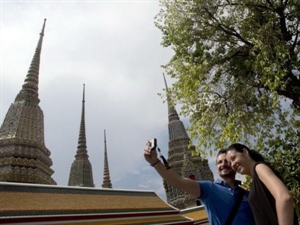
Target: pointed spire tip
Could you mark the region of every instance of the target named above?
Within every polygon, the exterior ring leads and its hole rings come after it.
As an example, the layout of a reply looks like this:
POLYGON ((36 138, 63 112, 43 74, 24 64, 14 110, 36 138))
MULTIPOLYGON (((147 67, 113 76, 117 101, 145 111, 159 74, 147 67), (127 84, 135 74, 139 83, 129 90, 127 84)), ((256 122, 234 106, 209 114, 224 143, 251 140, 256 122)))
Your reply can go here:
POLYGON ((48 19, 44 18, 44 21, 41 33, 40 34, 40 35, 44 35, 45 26, 46 22, 46 20, 48 19))
POLYGON ((166 89, 166 91, 168 91, 167 80, 166 82, 165 74, 163 72, 163 77, 166 89))
POLYGON ((83 84, 83 102, 85 102, 85 84, 83 84))

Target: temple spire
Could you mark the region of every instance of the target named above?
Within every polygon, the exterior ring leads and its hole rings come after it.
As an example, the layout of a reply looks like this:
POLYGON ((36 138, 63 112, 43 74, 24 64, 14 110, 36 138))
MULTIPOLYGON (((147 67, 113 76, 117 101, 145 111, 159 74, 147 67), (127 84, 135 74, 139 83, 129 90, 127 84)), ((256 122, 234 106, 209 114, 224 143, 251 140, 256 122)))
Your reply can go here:
MULTIPOLYGON (((168 162, 174 171, 186 177, 189 177, 198 180, 213 180, 213 175, 209 168, 207 160, 203 160, 198 156, 192 156, 192 152, 196 150, 194 145, 190 145, 191 141, 188 135, 183 123, 180 119, 178 114, 175 108, 172 104, 166 80, 163 73, 164 82, 165 82, 167 98, 168 108, 168 123, 169 137, 168 162)), ((172 187, 164 181, 164 187, 166 192, 167 202, 177 208, 182 209, 193 206, 196 206, 196 199, 193 197, 178 189, 172 187)))
POLYGON ((46 19, 44 19, 44 21, 39 40, 32 60, 24 83, 21 90, 17 96, 15 100, 15 102, 24 100, 28 102, 39 103, 38 92, 39 75, 40 59, 41 52, 42 48, 42 44, 43 40, 45 27, 46 23, 46 19))
POLYGON ((82 106, 82 110, 81 119, 79 135, 78 144, 78 149, 77 153, 85 154, 87 153, 86 148, 87 148, 86 143, 86 138, 85 121, 85 84, 83 84, 83 91, 82 106))
POLYGON ((164 74, 163 72, 163 77, 165 85, 167 97, 167 101, 169 102, 169 98, 168 93, 169 89, 168 91, 168 87, 166 79, 164 74))
POLYGON ((68 186, 73 186, 94 187, 93 179, 92 168, 91 164, 88 158, 86 141, 85 122, 85 84, 83 84, 83 90, 82 107, 81 120, 80 127, 78 144, 77 151, 76 153, 74 162, 72 164, 70 172, 69 181, 68 186))
POLYGON ((57 184, 50 176, 55 172, 50 168, 52 165, 52 161, 50 157, 51 152, 46 148, 44 141, 44 117, 43 112, 39 105, 38 88, 40 58, 46 21, 45 18, 38 43, 24 83, 19 93, 15 98, 15 102, 11 104, 0 130, 0 181, 15 182, 46 184, 57 184))
POLYGON ((106 136, 106 132, 104 129, 104 165, 103 182, 102 187, 105 188, 112 188, 112 184, 110 178, 109 168, 108 163, 107 151, 106 136))
POLYGON ((178 113, 173 105, 172 105, 167 84, 166 79, 164 73, 163 75, 164 81, 165 83, 167 99, 168 109, 168 117, 169 125, 168 123, 169 131, 169 139, 172 140, 186 138, 184 139, 189 139, 188 135, 184 126, 182 122, 179 117, 178 113))
POLYGON ((179 120, 179 116, 175 108, 176 107, 173 107, 172 103, 170 98, 169 91, 166 80, 164 73, 163 72, 163 76, 166 90, 167 101, 168 107, 168 116, 169 122, 173 120, 179 120))

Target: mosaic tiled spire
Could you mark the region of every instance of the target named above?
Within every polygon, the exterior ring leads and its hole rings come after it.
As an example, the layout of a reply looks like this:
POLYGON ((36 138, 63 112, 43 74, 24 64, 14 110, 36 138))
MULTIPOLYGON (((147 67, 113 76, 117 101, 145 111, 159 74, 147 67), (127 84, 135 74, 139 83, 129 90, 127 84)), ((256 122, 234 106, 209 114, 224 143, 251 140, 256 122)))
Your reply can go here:
POLYGON ((71 186, 93 187, 94 187, 92 168, 91 164, 88 158, 86 142, 85 121, 85 85, 83 85, 83 91, 82 110, 80 127, 78 144, 77 151, 75 157, 75 159, 72 164, 70 172, 68 185, 71 186))
POLYGON ((50 168, 52 165, 52 161, 50 158, 50 152, 46 147, 44 141, 44 116, 39 104, 38 92, 39 74, 40 58, 44 33, 46 21, 45 19, 37 46, 22 88, 11 105, 7 113, 3 123, 0 129, 0 181, 29 183, 48 184, 57 184, 50 176, 55 172, 50 168))
POLYGON ((106 136, 106 132, 104 129, 104 165, 103 182, 102 187, 105 188, 112 188, 112 184, 110 178, 109 168, 108 164, 107 149, 106 136))
MULTIPOLYGON (((191 141, 188 135, 183 123, 180 119, 178 114, 175 108, 172 104, 170 100, 171 100, 168 94, 168 88, 166 80, 164 74, 163 76, 167 95, 168 113, 169 144, 168 157, 168 162, 172 169, 178 173, 185 177, 190 177, 197 180, 213 180, 213 174, 208 165, 208 160, 203 160, 198 156, 192 156, 192 152, 195 151, 195 146, 189 146, 191 141)), ((172 205, 177 208, 182 209, 194 206, 196 206, 196 199, 191 196, 184 193, 184 192, 169 185, 164 182, 166 193, 168 203, 172 205)))

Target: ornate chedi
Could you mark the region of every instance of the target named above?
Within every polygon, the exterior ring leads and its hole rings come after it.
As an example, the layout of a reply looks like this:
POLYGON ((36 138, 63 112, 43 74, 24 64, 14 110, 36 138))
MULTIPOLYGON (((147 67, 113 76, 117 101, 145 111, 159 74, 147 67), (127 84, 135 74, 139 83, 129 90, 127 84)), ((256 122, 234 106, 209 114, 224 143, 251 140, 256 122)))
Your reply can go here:
POLYGON ((50 176, 55 172, 50 168, 52 165, 52 161, 50 158, 50 152, 46 147, 44 141, 44 116, 39 104, 40 100, 38 96, 39 70, 42 45, 46 20, 45 19, 38 43, 28 72, 21 90, 10 107, 7 113, 3 123, 0 129, 0 181, 29 183, 46 184, 57 184, 50 176))
POLYGON ((68 185, 71 186, 93 187, 94 187, 92 168, 91 164, 88 158, 86 142, 85 123, 85 84, 83 87, 83 91, 82 110, 80 127, 78 144, 77 151, 75 157, 75 159, 72 164, 70 172, 68 185))
POLYGON ((105 188, 112 188, 112 184, 110 178, 109 168, 108 163, 107 151, 106 136, 106 132, 104 129, 104 167, 103 178, 103 182, 102 187, 105 188))
MULTIPOLYGON (((213 180, 213 174, 208 165, 208 160, 204 160, 199 156, 193 156, 191 152, 195 151, 195 146, 189 146, 191 141, 183 124, 176 110, 170 103, 169 97, 167 98, 168 106, 168 117, 169 141, 168 162, 172 169, 183 176, 186 177, 197 180, 213 180)), ((171 186, 164 182, 164 186, 166 191, 167 201, 170 204, 179 209, 184 209, 189 207, 193 207, 197 205, 197 199, 187 194, 182 191, 171 186)), ((168 89, 165 77, 164 79, 167 92, 168 89)))

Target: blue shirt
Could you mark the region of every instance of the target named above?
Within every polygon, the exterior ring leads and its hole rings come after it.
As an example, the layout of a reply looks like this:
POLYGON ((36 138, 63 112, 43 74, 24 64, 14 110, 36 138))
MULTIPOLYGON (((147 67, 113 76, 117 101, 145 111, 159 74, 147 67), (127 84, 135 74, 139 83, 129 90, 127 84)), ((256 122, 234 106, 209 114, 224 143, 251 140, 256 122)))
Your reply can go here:
MULTIPOLYGON (((208 181, 198 181, 201 191, 201 195, 199 198, 204 206, 206 210, 209 221, 211 225, 224 225, 226 221, 235 202, 236 197, 238 192, 238 190, 234 188, 230 188, 224 181, 218 179, 214 182, 208 181)), ((248 198, 249 192, 247 191, 242 201, 238 211, 233 221, 232 225, 254 225, 254 219, 248 202, 248 198)), ((240 184, 240 181, 235 181, 236 186, 240 184)))

